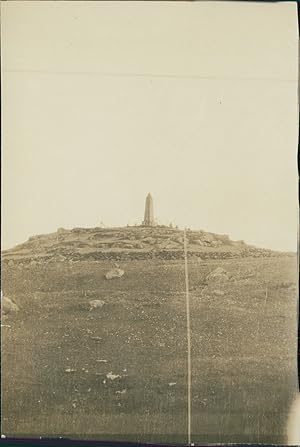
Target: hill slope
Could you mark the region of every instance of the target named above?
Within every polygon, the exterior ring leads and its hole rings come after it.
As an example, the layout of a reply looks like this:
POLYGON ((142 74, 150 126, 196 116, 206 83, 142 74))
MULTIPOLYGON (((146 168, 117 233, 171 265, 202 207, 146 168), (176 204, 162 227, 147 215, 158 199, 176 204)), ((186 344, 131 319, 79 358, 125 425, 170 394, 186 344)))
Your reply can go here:
MULTIPOLYGON (((8 436, 58 436, 150 442, 186 443, 187 411, 187 358, 185 284, 184 261, 155 260, 119 261, 125 276, 111 281, 106 280, 105 274, 111 267, 111 261, 53 262, 5 265, 3 269, 3 292, 17 304, 20 311, 3 316, 2 354, 3 358, 3 432, 8 436), (102 300, 103 306, 91 310, 90 300, 102 300)), ((257 259, 250 257, 197 262, 196 258, 189 261, 192 361, 192 423, 193 443, 222 442, 284 444, 287 413, 297 388, 296 347, 297 339, 296 300, 297 262, 293 257, 264 257, 257 259), (232 278, 221 282, 217 278, 207 279, 209 274, 221 266, 232 278)))

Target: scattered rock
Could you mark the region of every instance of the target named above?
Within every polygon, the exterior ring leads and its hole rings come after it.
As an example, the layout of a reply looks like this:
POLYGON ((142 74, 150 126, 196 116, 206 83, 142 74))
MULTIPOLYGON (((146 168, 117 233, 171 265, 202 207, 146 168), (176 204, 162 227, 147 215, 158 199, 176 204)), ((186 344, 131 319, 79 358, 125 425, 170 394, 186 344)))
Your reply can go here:
POLYGON ((2 311, 5 313, 9 313, 18 312, 19 310, 19 308, 10 298, 3 296, 1 300, 2 301, 1 303, 2 311))
POLYGON ((125 389, 121 390, 118 390, 114 393, 119 394, 124 394, 128 391, 125 389))
POLYGON ((91 300, 90 302, 89 300, 90 309, 88 310, 92 311, 93 309, 102 308, 105 303, 103 300, 91 300))
POLYGON ((151 237, 147 237, 143 239, 143 243, 144 242, 151 244, 155 244, 156 240, 155 238, 151 237))
POLYGON ((62 262, 66 261, 66 257, 60 254, 61 255, 57 255, 55 258, 55 261, 58 262, 62 262))
POLYGON ((37 300, 40 300, 46 297, 47 297, 47 293, 39 291, 35 291, 33 294, 33 298, 37 300))
POLYGON ((13 260, 9 260, 8 262, 8 266, 14 266, 14 261, 13 260))
POLYGON ((202 240, 205 242, 212 243, 214 240, 214 235, 209 233, 205 233, 202 237, 202 240))
POLYGON ((172 244, 168 244, 163 247, 163 248, 167 250, 171 250, 174 249, 174 245, 172 244))
POLYGON ((296 284, 294 282, 290 281, 284 281, 280 283, 279 286, 281 288, 288 288, 286 289, 292 288, 296 288, 296 284))
POLYGON ((114 381, 112 380, 114 380, 118 378, 121 378, 121 376, 117 374, 112 374, 114 373, 110 372, 106 375, 107 379, 114 381))
POLYGON ((212 293, 213 295, 218 296, 224 296, 225 294, 225 292, 221 290, 213 290, 212 293))
POLYGON ((242 276, 242 279, 247 279, 251 278, 255 276, 255 273, 251 270, 246 270, 242 276))
POLYGON ((221 281, 225 280, 226 281, 230 279, 231 279, 231 275, 224 269, 220 267, 219 267, 216 269, 207 276, 206 278, 208 281, 212 281, 216 280, 217 281, 221 281))
POLYGON ((107 277, 105 278, 109 280, 122 277, 124 274, 125 273, 124 270, 117 268, 115 268, 111 270, 105 275, 107 277))
POLYGON ((173 240, 179 244, 183 244, 183 237, 181 236, 177 237, 174 237, 173 240))

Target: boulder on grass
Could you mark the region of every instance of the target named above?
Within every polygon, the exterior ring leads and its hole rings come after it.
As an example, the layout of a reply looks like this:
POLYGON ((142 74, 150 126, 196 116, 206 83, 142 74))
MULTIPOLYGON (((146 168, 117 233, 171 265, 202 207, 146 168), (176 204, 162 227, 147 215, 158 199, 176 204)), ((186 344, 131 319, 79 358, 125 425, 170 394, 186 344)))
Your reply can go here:
POLYGON ((3 313, 7 314, 8 313, 14 313, 19 311, 19 307, 9 298, 4 296, 1 296, 1 308, 3 312, 3 313))
POLYGON ((218 267, 218 268, 211 272, 206 278, 209 281, 227 281, 231 279, 231 275, 224 269, 220 267, 218 267))
POLYGON ((124 275, 125 271, 119 268, 115 268, 106 273, 105 277, 109 280, 119 278, 120 278, 124 275))
POLYGON ((105 303, 104 301, 100 300, 91 300, 90 302, 89 300, 90 309, 88 310, 92 311, 94 309, 98 308, 102 308, 105 303))

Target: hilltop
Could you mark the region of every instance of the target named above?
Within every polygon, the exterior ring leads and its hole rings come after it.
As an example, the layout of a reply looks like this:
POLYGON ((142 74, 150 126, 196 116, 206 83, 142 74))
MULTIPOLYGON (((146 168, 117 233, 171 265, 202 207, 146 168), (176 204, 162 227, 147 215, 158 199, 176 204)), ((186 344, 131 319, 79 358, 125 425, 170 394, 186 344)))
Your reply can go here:
MULTIPOLYGON (((32 236, 25 242, 13 248, 3 252, 3 262, 24 262, 35 261, 39 262, 54 261, 71 261, 111 259, 115 260, 146 259, 181 259, 183 255, 183 230, 162 226, 149 227, 145 226, 129 226, 125 227, 105 228, 98 227, 94 228, 76 228, 69 230, 61 228, 54 233, 32 236)), ((281 253, 255 247, 247 244, 243 241, 233 241, 226 235, 218 234, 202 231, 187 230, 188 250, 188 255, 196 258, 209 259, 221 259, 250 256, 258 257, 273 256, 281 253)))

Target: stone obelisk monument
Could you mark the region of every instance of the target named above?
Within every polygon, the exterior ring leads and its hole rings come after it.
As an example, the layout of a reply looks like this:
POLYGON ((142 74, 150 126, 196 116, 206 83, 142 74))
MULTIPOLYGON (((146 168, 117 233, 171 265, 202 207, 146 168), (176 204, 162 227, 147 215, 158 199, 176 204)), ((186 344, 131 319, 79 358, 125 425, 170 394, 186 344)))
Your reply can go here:
POLYGON ((145 207, 144 220, 142 224, 142 225, 147 226, 155 226, 154 215, 153 200, 151 194, 149 193, 146 198, 145 207))

